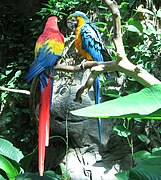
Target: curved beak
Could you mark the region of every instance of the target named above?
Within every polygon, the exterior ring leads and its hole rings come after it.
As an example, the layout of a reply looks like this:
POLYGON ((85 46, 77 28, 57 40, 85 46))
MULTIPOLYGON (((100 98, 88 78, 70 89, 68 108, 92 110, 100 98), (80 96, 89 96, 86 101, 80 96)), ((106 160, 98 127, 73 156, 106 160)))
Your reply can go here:
POLYGON ((78 22, 74 13, 70 15, 69 15, 67 19, 67 26, 68 26, 70 30, 72 30, 76 28, 78 24, 78 22))

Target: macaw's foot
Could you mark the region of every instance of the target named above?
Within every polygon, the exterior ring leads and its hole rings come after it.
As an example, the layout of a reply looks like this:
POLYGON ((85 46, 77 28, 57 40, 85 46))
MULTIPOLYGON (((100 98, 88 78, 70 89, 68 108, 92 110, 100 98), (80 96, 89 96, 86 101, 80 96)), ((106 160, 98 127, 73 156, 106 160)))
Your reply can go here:
POLYGON ((87 62, 87 60, 85 59, 81 62, 80 67, 81 69, 85 69, 85 65, 84 67, 85 62, 87 62))

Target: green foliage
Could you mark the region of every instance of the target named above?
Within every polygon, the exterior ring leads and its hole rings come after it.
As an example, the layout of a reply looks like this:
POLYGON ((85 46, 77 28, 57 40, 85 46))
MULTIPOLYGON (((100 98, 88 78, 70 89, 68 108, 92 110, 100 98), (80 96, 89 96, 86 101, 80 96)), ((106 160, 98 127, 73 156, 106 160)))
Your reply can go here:
POLYGON ((19 162, 23 157, 23 155, 21 151, 13 146, 13 144, 6 140, 2 138, 0 138, 0 154, 9 158, 16 161, 17 162, 19 162))
MULTIPOLYGON (((9 141, 2 138, 0 138, 0 177, 1 179, 6 178, 4 179, 8 178, 10 180, 14 180, 16 176, 16 179, 30 178, 35 179, 51 179, 55 180, 60 179, 66 179, 70 178, 66 168, 65 168, 63 164, 60 164, 60 168, 61 172, 60 175, 56 174, 54 171, 45 171, 43 177, 40 177, 38 172, 34 173, 29 173, 32 171, 33 167, 30 167, 33 165, 32 162, 37 160, 36 159, 38 150, 37 147, 33 149, 33 151, 25 156, 23 155, 21 151, 17 148, 10 142, 9 141)), ((65 139, 63 137, 59 136, 54 136, 50 138, 50 140, 56 138, 61 138, 65 143, 67 146, 67 143, 65 139)))
MULTIPOLYGON (((80 116, 92 117, 115 118, 119 118, 120 121, 122 120, 120 118, 125 118, 122 124, 113 126, 113 130, 117 135, 127 139, 127 142, 131 150, 132 157, 134 162, 138 160, 142 159, 146 159, 151 157, 149 152, 144 150, 140 151, 134 153, 135 146, 134 142, 134 138, 137 137, 143 144, 144 142, 146 149, 151 149, 146 145, 153 144, 152 134, 147 135, 139 132, 134 129, 135 125, 132 123, 135 121, 141 122, 144 127, 144 123, 139 118, 145 119, 160 120, 161 118, 161 101, 160 97, 161 89, 161 84, 150 86, 141 90, 140 92, 131 94, 126 96, 109 101, 100 104, 77 110, 71 112, 72 114, 80 116)), ((159 170, 160 168, 160 157, 155 157, 154 163, 152 159, 143 160, 142 163, 137 165, 133 168, 127 172, 123 172, 116 175, 118 179, 122 180, 123 179, 145 179, 154 179, 160 178, 159 170), (153 163, 158 164, 155 169, 153 163)), ((148 123, 154 128, 148 128, 151 133, 153 132, 152 129, 154 130, 155 134, 154 136, 158 138, 158 142, 161 139, 159 133, 159 128, 155 128, 154 125, 156 123, 148 123)))
POLYGON ((8 177, 8 179, 13 180, 15 179, 15 175, 16 176, 19 174, 20 168, 19 168, 17 163, 14 162, 13 164, 12 160, 9 159, 0 154, 0 169, 4 171, 5 172, 7 177, 8 177))
POLYGON ((160 48, 159 44, 161 43, 160 38, 161 34, 159 30, 156 25, 157 21, 157 19, 153 20, 154 21, 148 20, 140 19, 140 14, 143 15, 143 19, 148 17, 144 17, 145 15, 154 16, 154 13, 150 11, 147 9, 141 9, 137 10, 133 9, 130 13, 134 12, 133 16, 129 17, 126 22, 123 23, 123 33, 124 43, 126 48, 126 52, 129 59, 131 59, 133 63, 142 65, 144 68, 155 75, 154 66, 155 68, 157 67, 156 63, 160 58, 160 48))
MULTIPOLYGON (((69 0, 63 0, 59 1, 55 0, 49 0, 48 3, 44 3, 43 6, 44 6, 37 14, 43 17, 44 18, 53 15, 55 15, 59 17, 58 20, 61 21, 68 16, 70 12, 78 10, 80 11, 87 12, 89 7, 90 7, 90 10, 96 9, 101 8, 99 9, 104 8, 107 10, 107 8, 101 5, 101 0, 95 1, 97 0, 91 1, 93 0, 81 0, 83 1, 77 0, 73 0, 75 1, 69 0), (98 7, 98 8, 96 7, 97 5, 98 7)), ((59 23, 62 24, 62 22, 59 23)))
POLYGON ((117 179, 119 180, 128 179, 132 180, 135 179, 139 180, 156 179, 160 179, 161 177, 161 170, 160 172, 161 164, 161 151, 159 147, 156 151, 156 148, 154 152, 153 149, 151 153, 149 152, 143 151, 137 152, 136 158, 140 160, 140 161, 136 166, 132 168, 128 171, 124 172, 120 172, 116 174, 117 179))
MULTIPOLYGON (((1 35, 0 39, 1 43, 0 48, 0 72, 1 86, 9 88, 20 89, 29 89, 29 85, 24 82, 25 74, 29 67, 29 65, 33 58, 33 51, 35 42, 35 38, 32 33, 31 28, 32 30, 32 24, 31 26, 32 21, 31 19, 10 6, 6 6, 0 5, 1 10, 0 15, 0 23, 1 35)), ((28 97, 24 95, 20 94, 12 93, 5 91, 0 94, 1 110, 1 135, 5 136, 6 138, 10 138, 18 147, 21 143, 25 151, 32 147, 28 143, 36 140, 34 137, 34 129, 30 127, 33 126, 33 122, 31 122, 29 118, 28 101, 28 97)))
POLYGON ((119 136, 123 137, 127 137, 131 134, 130 130, 126 127, 122 125, 116 125, 113 127, 113 131, 119 136))
POLYGON ((21 170, 20 169, 20 165, 19 163, 23 156, 22 152, 20 150, 13 146, 13 144, 6 140, 2 138, 0 138, 0 169, 4 171, 0 171, 0 175, 5 177, 5 175, 11 180, 15 179, 15 177, 19 174, 21 170))
MULTIPOLYGON (((128 58, 132 63, 137 64, 138 64, 143 67, 149 72, 155 76, 159 79, 161 79, 160 74, 159 76, 160 64, 160 55, 161 47, 160 45, 161 41, 160 37, 161 35, 157 24, 159 17, 159 9, 157 12, 158 16, 155 16, 153 12, 147 9, 143 8, 138 10, 137 7, 141 6, 141 1, 132 0, 130 1, 118 1, 121 15, 123 40, 126 53, 128 58)), ((126 76, 126 80, 124 84, 124 92, 119 92, 122 94, 129 94, 135 92, 136 92, 142 88, 143 87, 134 80, 126 76)))
POLYGON ((71 11, 71 10, 76 8, 75 7, 78 3, 79 5, 79 1, 73 1, 63 0, 59 1, 55 0, 49 0, 47 4, 42 4, 46 7, 42 8, 41 8, 40 12, 36 13, 39 15, 45 17, 51 15, 55 15, 59 17, 60 19, 58 20, 62 19, 62 18, 64 15, 67 16, 69 15, 67 13, 71 11))
MULTIPOLYGON (((37 154, 37 146, 33 151, 33 152, 29 154, 24 157, 24 156, 20 150, 15 147, 8 141, 4 139, 0 138, 0 170, 4 170, 2 171, 0 171, 0 175, 4 178, 6 177, 10 180, 14 180, 16 176, 16 179, 29 178, 39 179, 40 177, 38 173, 23 173, 25 169, 25 172, 28 172, 28 166, 29 166, 31 162, 31 158, 33 160, 37 154)), ((48 179, 58 179, 60 176, 53 172, 53 171, 51 172, 45 172, 43 178, 48 179)))
POLYGON ((142 150, 143 151, 139 151, 133 154, 133 157, 135 160, 144 159, 150 156, 150 153, 148 151, 142 150))
POLYGON ((159 84, 157 85, 150 86, 148 87, 143 89, 137 93, 135 93, 122 97, 96 105, 95 105, 77 110, 70 112, 73 114, 79 116, 93 117, 110 118, 140 118, 155 119, 159 119, 160 121, 161 113, 161 100, 160 96, 161 90, 161 85, 159 84))

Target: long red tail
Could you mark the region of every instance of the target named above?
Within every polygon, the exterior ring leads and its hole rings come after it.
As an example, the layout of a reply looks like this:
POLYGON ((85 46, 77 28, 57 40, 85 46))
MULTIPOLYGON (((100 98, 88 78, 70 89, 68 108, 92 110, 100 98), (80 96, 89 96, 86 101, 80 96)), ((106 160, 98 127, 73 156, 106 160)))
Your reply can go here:
POLYGON ((41 93, 40 98, 40 103, 39 116, 39 120, 38 137, 38 165, 40 176, 43 176, 44 169, 45 153, 45 146, 48 146, 49 144, 49 134, 50 124, 49 120, 50 116, 50 106, 51 92, 52 88, 51 85, 51 81, 49 77, 48 82, 48 84, 47 85, 41 93))

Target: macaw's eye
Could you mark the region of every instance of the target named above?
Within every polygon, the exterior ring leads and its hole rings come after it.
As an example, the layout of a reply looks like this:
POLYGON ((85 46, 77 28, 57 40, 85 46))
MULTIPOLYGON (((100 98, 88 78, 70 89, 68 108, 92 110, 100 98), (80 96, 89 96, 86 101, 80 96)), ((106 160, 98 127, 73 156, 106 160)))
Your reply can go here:
POLYGON ((70 30, 72 30, 76 28, 78 24, 78 23, 75 17, 71 17, 73 18, 67 20, 67 25, 70 30))

